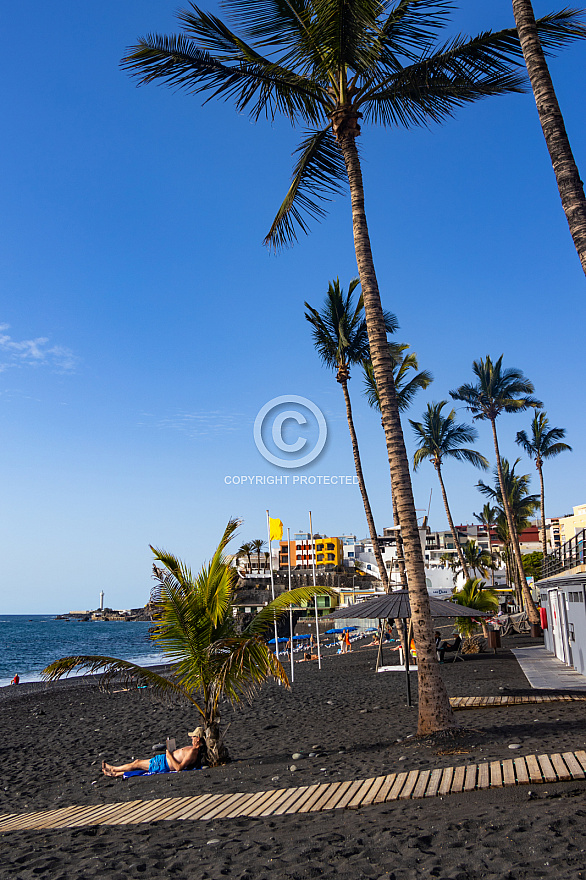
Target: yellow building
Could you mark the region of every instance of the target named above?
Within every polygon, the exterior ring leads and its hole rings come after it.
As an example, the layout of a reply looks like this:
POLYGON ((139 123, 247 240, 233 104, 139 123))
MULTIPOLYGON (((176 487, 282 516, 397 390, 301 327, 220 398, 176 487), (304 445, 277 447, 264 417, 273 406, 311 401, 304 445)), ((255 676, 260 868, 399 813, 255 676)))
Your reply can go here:
POLYGON ((320 566, 328 568, 342 566, 343 562, 343 547, 341 538, 337 537, 315 537, 316 566, 319 570, 320 566))
POLYGON ((574 512, 571 516, 559 518, 559 525, 560 541, 562 545, 566 542, 575 537, 576 534, 586 528, 586 503, 572 508, 574 512))

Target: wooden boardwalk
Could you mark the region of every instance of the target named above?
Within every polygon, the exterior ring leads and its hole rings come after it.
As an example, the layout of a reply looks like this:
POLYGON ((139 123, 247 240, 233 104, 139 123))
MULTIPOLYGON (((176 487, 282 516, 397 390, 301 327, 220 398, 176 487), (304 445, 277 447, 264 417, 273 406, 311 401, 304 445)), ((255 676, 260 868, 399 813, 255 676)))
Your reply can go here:
POLYGON ((586 694, 582 695, 568 694, 556 694, 544 696, 535 695, 522 696, 451 697, 450 702, 452 708, 457 709, 492 708, 504 706, 541 703, 558 702, 586 701, 586 694))
POLYGON ((506 760, 454 767, 407 771, 360 780, 317 784, 292 788, 273 789, 254 793, 208 794, 192 797, 181 797, 86 806, 72 806, 43 812, 0 816, 0 832, 38 830, 103 825, 134 825, 166 820, 205 820, 242 817, 264 817, 342 809, 351 809, 398 800, 416 799, 491 788, 586 779, 586 750, 547 755, 528 755, 506 760))

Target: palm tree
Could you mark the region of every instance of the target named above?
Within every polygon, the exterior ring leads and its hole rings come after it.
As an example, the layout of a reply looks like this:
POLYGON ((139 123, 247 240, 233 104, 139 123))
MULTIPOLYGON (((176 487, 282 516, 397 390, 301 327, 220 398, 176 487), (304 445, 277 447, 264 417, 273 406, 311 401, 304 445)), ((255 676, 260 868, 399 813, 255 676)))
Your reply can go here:
POLYGON ((540 41, 531 0, 511 0, 520 42, 533 92, 542 129, 551 160, 562 204, 573 240, 585 274, 586 270, 586 200, 582 181, 572 150, 543 49, 540 41))
POLYGON ((267 629, 291 606, 311 599, 316 591, 327 592, 327 588, 304 587, 285 592, 261 610, 241 633, 237 632, 232 606, 236 575, 223 551, 240 523, 231 519, 211 560, 195 577, 185 564, 169 553, 152 548, 156 559, 162 566, 153 565, 155 584, 151 600, 155 607, 153 632, 149 636, 162 651, 171 668, 168 678, 125 660, 108 657, 80 655, 58 659, 43 670, 43 678, 53 681, 76 670, 90 673, 103 672, 102 684, 122 681, 128 686, 146 685, 153 696, 180 700, 191 705, 199 717, 198 722, 204 726, 208 761, 212 767, 231 759, 221 736, 219 704, 224 699, 234 705, 243 699, 250 700, 264 680, 272 678, 289 687, 286 672, 263 639, 267 629))
POLYGON ((236 563, 241 556, 246 556, 248 561, 248 565, 249 575, 252 571, 252 566, 251 555, 254 549, 252 542, 247 542, 242 544, 240 548, 235 553, 236 563))
MULTIPOLYGON (((478 522, 485 526, 488 539, 488 551, 492 559, 493 557, 491 529, 496 525, 498 514, 498 509, 492 506, 487 502, 483 507, 481 512, 478 514, 474 513, 473 515, 478 522)), ((494 578, 495 564, 491 568, 491 577, 492 585, 494 588, 494 578)))
MULTIPOLYGON (((409 344, 390 342, 389 347, 393 363, 393 378, 395 385, 399 410, 402 414, 408 409, 418 392, 427 388, 433 382, 433 376, 429 370, 417 371, 413 377, 410 372, 420 370, 416 353, 408 351, 409 344)), ((371 408, 381 412, 380 401, 375 379, 373 366, 371 360, 365 360, 363 364, 363 392, 371 408)), ((406 589, 407 583, 403 550, 400 530, 396 531, 397 560, 401 585, 406 589)), ((393 485, 391 481, 391 493, 394 525, 399 526, 398 512, 394 496, 393 485)))
MULTIPOLYGON (((416 352, 408 351, 409 344, 390 342, 389 348, 393 364, 393 378, 395 386, 399 410, 402 414, 410 407, 415 397, 420 390, 425 390, 433 381, 433 376, 429 370, 418 371, 419 365, 416 352), (417 371, 413 376, 412 371, 417 371)), ((371 408, 381 413, 381 408, 378 390, 376 385, 373 366, 371 360, 364 360, 363 365, 363 392, 371 408)))
POLYGON ((488 571, 493 568, 493 562, 491 554, 487 551, 481 548, 474 539, 470 539, 463 545, 462 550, 468 569, 472 571, 475 576, 488 577, 488 571))
POLYGON ((473 371, 477 379, 476 384, 466 383, 450 393, 453 399, 463 401, 475 419, 488 420, 491 424, 503 510, 506 517, 519 577, 529 617, 530 624, 539 624, 539 615, 525 581, 518 538, 503 481, 503 473, 495 421, 502 412, 511 413, 521 412, 531 407, 540 409, 542 402, 531 396, 535 387, 523 374, 521 370, 514 368, 502 369, 503 354, 495 363, 487 354, 486 358, 473 362, 473 371))
MULTIPOLYGON (((246 111, 255 122, 264 114, 272 121, 278 115, 309 128, 300 145, 292 182, 267 236, 266 243, 277 248, 294 242, 297 229, 308 232, 308 218, 324 216, 323 199, 346 183, 350 188, 356 258, 362 288, 371 356, 380 397, 391 477, 394 484, 405 553, 418 659, 420 735, 450 728, 456 724, 437 663, 422 553, 408 462, 392 374, 392 366, 366 216, 361 165, 356 140, 361 132, 359 120, 388 127, 409 127, 447 120, 458 107, 491 96, 521 91, 523 78, 516 68, 521 51, 515 29, 484 33, 468 41, 459 36, 440 46, 435 41, 445 23, 449 5, 445 0, 402 0, 373 4, 367 0, 349 0, 342 4, 329 0, 299 0, 283 3, 225 0, 225 9, 242 33, 236 35, 226 23, 194 6, 177 14, 185 33, 171 36, 150 35, 141 39, 122 60, 122 66, 143 83, 159 80, 193 94, 233 100, 239 113, 246 111)), ((561 12, 537 21, 539 35, 545 47, 561 45, 579 36, 575 14, 561 12)))
POLYGON ((521 562, 521 572, 518 567, 517 554, 520 550, 518 534, 529 524, 530 518, 539 506, 539 497, 528 493, 530 481, 529 475, 516 475, 515 470, 521 459, 517 459, 512 465, 504 457, 500 462, 501 468, 494 468, 494 486, 488 486, 482 481, 478 482, 477 487, 481 493, 498 504, 504 521, 499 520, 496 530, 509 548, 515 561, 513 568, 517 575, 515 579, 522 594, 531 621, 532 606, 539 619, 531 594, 527 586, 525 572, 521 562), (505 509, 509 511, 510 517, 506 515, 505 509), (506 498, 506 504, 502 501, 506 498))
POLYGON ((259 572, 260 570, 260 558, 266 542, 262 539, 255 539, 250 542, 252 549, 257 555, 257 566, 259 572))
POLYGON ((562 428, 550 428, 546 412, 535 412, 531 425, 531 437, 529 438, 524 430, 517 433, 516 441, 534 461, 539 474, 541 494, 541 536, 543 559, 547 557, 547 544, 545 520, 545 502, 544 483, 542 470, 543 460, 555 457, 564 451, 572 451, 571 445, 561 442, 565 436, 566 430, 562 428))
MULTIPOLYGON (((495 592, 491 589, 484 589, 484 582, 479 578, 468 578, 461 590, 454 593, 450 600, 460 605, 474 609, 480 612, 489 612, 498 610, 498 599, 495 592)), ((473 618, 465 617, 467 618, 456 618, 456 624, 459 630, 463 635, 470 636, 476 627, 473 618)), ((484 634, 487 635, 486 624, 481 620, 484 634)))
MULTIPOLYGON (((374 553, 385 590, 389 592, 389 582, 381 551, 368 495, 365 484, 348 387, 351 366, 362 362, 369 357, 368 336, 363 311, 362 296, 354 305, 353 294, 360 282, 357 277, 350 282, 347 295, 341 287, 339 279, 330 282, 322 310, 318 312, 305 301, 305 318, 311 324, 314 345, 323 363, 328 367, 336 371, 336 379, 343 391, 356 472, 374 553)), ((386 332, 394 333, 398 326, 396 317, 385 311, 384 316, 386 332)))
POLYGON ((463 423, 455 423, 455 409, 445 416, 442 412, 448 401, 444 400, 437 403, 428 403, 422 422, 409 421, 415 434, 418 447, 414 455, 414 471, 425 460, 430 460, 436 469, 440 484, 448 521, 462 570, 466 579, 470 577, 467 564, 463 554, 458 535, 452 518, 441 470, 444 459, 451 458, 460 461, 466 461, 484 470, 488 468, 488 461, 484 456, 474 450, 463 447, 461 444, 474 442, 478 435, 474 428, 463 423))

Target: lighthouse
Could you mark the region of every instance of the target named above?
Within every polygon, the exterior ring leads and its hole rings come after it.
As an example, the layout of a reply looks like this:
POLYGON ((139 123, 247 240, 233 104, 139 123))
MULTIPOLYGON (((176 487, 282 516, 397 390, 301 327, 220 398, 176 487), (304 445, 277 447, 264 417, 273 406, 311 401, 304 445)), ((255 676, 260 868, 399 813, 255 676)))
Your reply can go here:
POLYGON ((100 611, 103 611, 104 607, 104 590, 100 591, 100 611))

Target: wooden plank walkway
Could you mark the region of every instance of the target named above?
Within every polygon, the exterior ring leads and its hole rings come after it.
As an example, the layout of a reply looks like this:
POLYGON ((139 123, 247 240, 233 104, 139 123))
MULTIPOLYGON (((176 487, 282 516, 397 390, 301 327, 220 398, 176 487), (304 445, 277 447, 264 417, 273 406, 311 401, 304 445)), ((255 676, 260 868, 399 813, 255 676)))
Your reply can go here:
POLYGON ((126 802, 79 807, 74 806, 35 813, 0 815, 0 832, 65 828, 102 825, 143 824, 157 821, 202 820, 244 817, 263 817, 341 809, 357 809, 367 805, 399 800, 416 799, 507 786, 581 780, 586 779, 586 750, 560 754, 520 756, 514 759, 487 762, 465 766, 406 771, 362 780, 316 784, 294 788, 276 789, 253 793, 209 794, 197 796, 126 802))
POLYGON ((571 694, 535 695, 534 694, 523 696, 499 696, 477 697, 454 697, 450 698, 450 703, 453 709, 459 710, 466 709, 493 708, 505 706, 551 702, 561 702, 586 701, 586 694, 582 695, 571 694))

